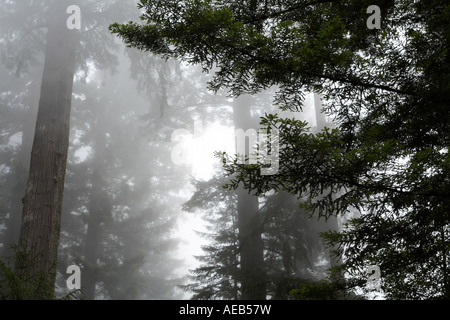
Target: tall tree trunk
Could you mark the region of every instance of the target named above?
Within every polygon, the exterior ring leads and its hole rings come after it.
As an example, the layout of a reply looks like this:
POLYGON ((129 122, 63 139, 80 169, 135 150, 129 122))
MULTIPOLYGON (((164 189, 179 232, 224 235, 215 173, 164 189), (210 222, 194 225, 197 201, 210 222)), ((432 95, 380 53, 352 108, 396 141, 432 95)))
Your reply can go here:
MULTIPOLYGON (((69 30, 66 25, 68 1, 56 1, 53 6, 47 36, 46 52, 39 105, 34 138, 31 155, 29 175, 23 202, 23 208, 19 244, 24 248, 26 255, 17 260, 16 271, 20 278, 26 281, 31 278, 43 275, 47 285, 54 288, 56 272, 57 255, 60 235, 60 224, 67 156, 69 140, 69 127, 75 60, 74 37, 74 30, 69 30)), ((40 299, 51 298, 45 290, 40 290, 34 297, 40 299)))
POLYGON ((29 87, 27 98, 28 109, 25 111, 21 120, 22 126, 22 142, 14 170, 14 176, 15 184, 12 193, 10 205, 10 215, 6 222, 6 231, 4 243, 6 244, 4 248, 3 255, 9 257, 13 256, 14 252, 10 246, 14 246, 18 244, 20 231, 22 210, 23 208, 21 199, 26 188, 28 169, 30 165, 30 156, 34 130, 36 119, 36 113, 39 100, 40 81, 34 80, 29 87))
MULTIPOLYGON (((327 121, 324 114, 322 112, 322 105, 321 96, 317 93, 313 93, 314 108, 315 112, 316 126, 316 132, 320 132, 323 128, 331 125, 327 121)), ((330 267, 339 266, 342 262, 342 258, 339 256, 335 256, 330 252, 337 249, 337 247, 335 246, 329 249, 329 255, 330 267)), ((335 231, 339 231, 338 217, 332 216, 327 220, 326 225, 329 230, 335 231)))
POLYGON ((95 117, 97 118, 96 122, 93 127, 93 146, 94 154, 89 205, 89 212, 85 245, 85 257, 82 281, 82 291, 86 300, 95 300, 96 284, 99 279, 100 272, 99 267, 97 262, 101 255, 101 241, 103 237, 103 228, 102 223, 105 223, 106 217, 111 214, 111 208, 106 189, 106 183, 104 178, 106 174, 105 169, 107 143, 107 139, 105 129, 105 122, 104 115, 108 107, 107 103, 102 99, 96 107, 95 117))
POLYGON ((322 111, 322 103, 321 96, 317 93, 313 93, 313 99, 315 115, 316 125, 316 132, 320 132, 324 127, 329 126, 329 123, 328 123, 324 114, 322 111))
MULTIPOLYGON (((262 300, 266 299, 265 271, 264 267, 263 244, 261 237, 262 228, 258 216, 258 197, 248 194, 248 190, 241 188, 237 190, 238 199, 237 207, 238 213, 239 245, 241 273, 240 275, 241 279, 242 300, 262 300)), ((245 131, 250 128, 257 129, 256 122, 252 120, 250 111, 251 103, 251 99, 248 95, 236 99, 233 105, 233 113, 235 129, 241 129, 245 131)), ((246 143, 245 154, 249 155, 252 147, 246 143)))
POLYGON ((97 261, 98 261, 100 250, 101 232, 102 212, 102 202, 103 200, 102 191, 104 183, 98 166, 94 165, 92 177, 92 185, 90 198, 89 211, 88 224, 85 245, 85 257, 82 281, 82 291, 86 300, 95 300, 95 291, 99 273, 97 261))

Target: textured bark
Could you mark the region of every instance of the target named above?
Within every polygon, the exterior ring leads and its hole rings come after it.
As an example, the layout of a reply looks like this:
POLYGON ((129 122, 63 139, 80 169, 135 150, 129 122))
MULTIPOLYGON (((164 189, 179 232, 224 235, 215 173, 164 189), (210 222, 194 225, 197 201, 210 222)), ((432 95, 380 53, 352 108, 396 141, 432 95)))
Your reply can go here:
MULTIPOLYGON (((239 245, 241 273, 240 275, 242 295, 241 300, 262 300, 266 299, 265 271, 264 267, 263 248, 263 243, 261 237, 262 230, 258 215, 258 198, 247 193, 249 191, 242 188, 237 188, 238 200, 237 207, 238 213, 239 245)), ((256 122, 252 120, 250 110, 251 98, 247 96, 236 99, 233 108, 234 123, 235 129, 242 129, 245 131, 250 128, 257 129, 256 122)), ((246 154, 252 151, 246 142, 246 154)))
MULTIPOLYGON (((66 26, 66 1, 57 1, 53 7, 47 35, 47 43, 39 106, 31 155, 29 174, 25 194, 23 198, 23 208, 19 244, 24 248, 27 255, 17 261, 16 270, 17 274, 24 280, 44 274, 48 285, 54 285, 60 232, 60 224, 68 146, 69 142, 69 126, 75 59, 73 35, 75 30, 68 30, 66 26)), ((39 294, 35 298, 48 298, 39 294)))

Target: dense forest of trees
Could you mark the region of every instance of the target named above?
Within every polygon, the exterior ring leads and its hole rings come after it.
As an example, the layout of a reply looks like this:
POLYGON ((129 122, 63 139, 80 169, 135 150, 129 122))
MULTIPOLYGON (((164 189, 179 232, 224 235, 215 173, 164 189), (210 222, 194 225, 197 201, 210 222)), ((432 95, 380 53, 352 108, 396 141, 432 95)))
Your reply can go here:
MULTIPOLYGON (((175 256, 178 243, 176 236, 178 206, 174 204, 183 202, 176 195, 188 180, 188 174, 170 163, 170 142, 165 135, 196 114, 195 109, 191 114, 183 113, 183 95, 175 90, 163 95, 162 90, 176 82, 182 92, 192 85, 184 81, 179 66, 120 46, 107 29, 108 24, 135 7, 130 3, 109 3, 106 8, 99 8, 103 13, 90 12, 92 16, 83 15, 83 20, 87 26, 84 40, 85 50, 75 51, 78 69, 72 70, 73 88, 71 92, 73 109, 70 124, 70 145, 66 170, 64 204, 61 209, 61 236, 58 253, 58 266, 43 273, 57 278, 58 295, 66 294, 67 266, 74 264, 82 267, 82 296, 87 299, 101 298, 124 299, 168 299, 181 297, 182 293, 177 287, 183 275, 177 271, 183 260, 175 256), (169 99, 176 105, 162 117, 161 112, 169 99), (146 69, 141 69, 138 64, 146 64, 146 69)), ((38 80, 45 69, 44 58, 50 49, 61 55, 58 45, 46 50, 45 32, 40 33, 45 26, 46 18, 55 16, 45 7, 34 6, 32 13, 43 19, 42 25, 30 26, 30 35, 20 29, 19 19, 27 19, 28 7, 31 2, 5 5, 4 13, 14 14, 18 24, 15 29, 11 25, 12 36, 5 31, 4 72, 2 115, 2 229, 1 235, 2 257, 14 257, 15 252, 28 257, 29 253, 19 240, 22 211, 22 198, 26 189, 34 131, 39 104, 48 104, 38 97, 45 91, 38 80), (40 40, 31 51, 26 43, 16 43, 19 36, 40 40), (22 67, 14 62, 12 58, 23 55, 22 67)), ((36 276, 26 275, 35 280, 35 286, 18 292, 15 282, 2 285, 2 297, 33 298, 47 298, 55 295, 54 285, 47 286, 43 291, 39 270, 36 276)), ((30 271, 40 263, 31 257, 25 271, 30 271)), ((66 20, 66 7, 59 7, 65 9, 56 15, 66 20)), ((51 151, 39 151, 45 157, 51 151)), ((53 161, 41 160, 42 164, 49 164, 53 161)), ((58 121, 49 115, 47 121, 58 121)))
POLYGON ((382 271, 377 291, 384 299, 449 299, 450 200, 450 105, 450 6, 447 1, 379 0, 324 1, 320 0, 245 1, 223 0, 146 0, 76 1, 81 15, 71 17, 69 0, 10 0, 0 3, 0 299, 229 299, 234 300, 371 299, 374 288, 367 285, 371 265, 382 271), (265 132, 271 143, 234 140, 235 149, 226 153, 216 147, 216 167, 207 180, 194 177, 191 164, 175 163, 174 131, 192 131, 195 120, 207 126, 218 122, 236 132, 265 132), (205 224, 196 265, 187 267, 181 247, 189 218, 196 214, 205 224), (81 290, 67 288, 68 265, 81 267, 81 290), (277 159, 276 170, 268 170, 269 163, 251 162, 254 152, 277 159), (78 20, 80 28, 68 28, 68 18, 78 20), (381 10, 373 15, 367 10, 372 4, 381 10))

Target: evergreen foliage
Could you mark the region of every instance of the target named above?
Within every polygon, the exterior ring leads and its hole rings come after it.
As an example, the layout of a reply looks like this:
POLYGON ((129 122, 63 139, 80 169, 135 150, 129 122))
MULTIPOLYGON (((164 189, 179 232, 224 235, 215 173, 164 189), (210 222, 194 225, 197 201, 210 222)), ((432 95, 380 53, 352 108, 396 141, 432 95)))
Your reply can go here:
POLYGON ((420 1, 377 1, 382 13, 382 29, 366 28, 366 9, 374 3, 365 0, 339 1, 186 1, 144 1, 140 2, 142 23, 114 24, 109 28, 131 46, 167 57, 175 57, 194 64, 201 64, 206 71, 218 66, 210 85, 212 89, 227 88, 232 94, 255 93, 272 86, 279 88, 274 101, 283 109, 301 110, 305 90, 320 92, 324 99, 324 112, 335 119, 336 127, 313 135, 302 121, 267 115, 261 124, 269 128, 278 128, 280 132, 280 169, 277 175, 260 176, 258 166, 241 165, 234 159, 221 154, 226 171, 233 178, 228 187, 236 189, 241 182, 259 195, 272 191, 284 190, 294 194, 305 209, 318 212, 321 217, 344 214, 351 210, 360 210, 360 216, 350 220, 342 232, 333 231, 324 234, 327 244, 337 247, 335 252, 344 259, 341 269, 348 278, 348 287, 361 286, 369 265, 378 265, 382 270, 383 288, 387 298, 415 299, 450 298, 450 281, 448 276, 449 236, 450 157, 448 151, 450 137, 449 78, 450 5, 444 0, 420 1))
MULTIPOLYGON (((327 269, 330 265, 331 253, 324 247, 319 233, 338 227, 316 218, 311 218, 296 206, 295 198, 288 194, 281 192, 261 199, 259 214, 262 222, 264 250, 265 254, 264 265, 266 276, 266 296, 271 299, 331 299, 331 295, 343 294, 344 289, 338 289, 337 285, 328 281, 327 269)), ((219 299, 232 299, 239 300, 241 296, 241 276, 239 258, 239 247, 237 221, 237 196, 235 192, 221 188, 228 179, 218 174, 208 181, 194 181, 196 190, 190 199, 183 206, 184 210, 191 212, 203 209, 203 218, 207 225, 207 230, 199 234, 206 239, 208 244, 203 246, 203 254, 196 257, 201 265, 190 272, 190 283, 181 287, 185 290, 193 293, 192 299, 200 300, 219 299)))

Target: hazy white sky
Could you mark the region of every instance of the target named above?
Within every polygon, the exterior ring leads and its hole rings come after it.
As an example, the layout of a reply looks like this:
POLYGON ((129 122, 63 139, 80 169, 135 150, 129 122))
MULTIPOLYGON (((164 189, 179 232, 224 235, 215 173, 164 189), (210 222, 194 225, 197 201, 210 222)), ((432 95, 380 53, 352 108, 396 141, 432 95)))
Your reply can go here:
MULTIPOLYGON (((191 169, 191 174, 197 179, 208 180, 214 175, 214 167, 220 165, 219 160, 214 155, 214 151, 224 151, 233 154, 235 149, 234 140, 234 128, 225 126, 217 122, 212 124, 202 123, 201 131, 197 129, 194 137, 194 130, 185 136, 180 142, 184 145, 186 152, 184 156, 188 165, 191 169)), ((198 262, 193 256, 202 254, 201 246, 207 244, 204 239, 200 238, 195 231, 205 231, 201 217, 201 213, 187 213, 187 211, 179 221, 179 232, 178 236, 182 239, 182 244, 178 249, 179 254, 185 261, 185 265, 180 268, 180 273, 185 274, 190 269, 194 269, 198 266, 198 262)), ((186 293, 184 298, 189 299, 191 294, 186 293)), ((188 191, 195 191, 193 189, 188 191)))

